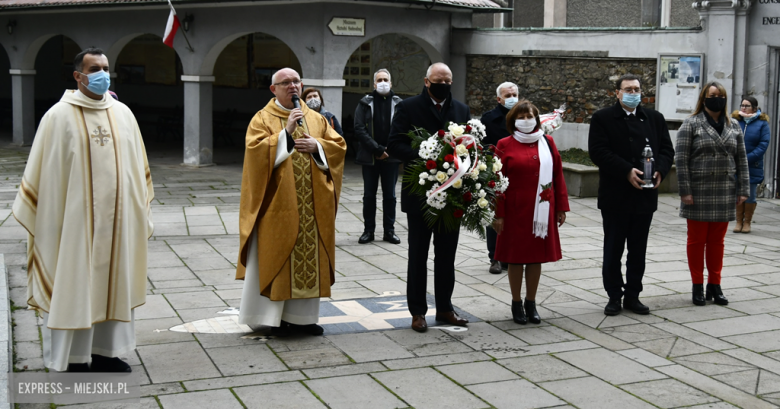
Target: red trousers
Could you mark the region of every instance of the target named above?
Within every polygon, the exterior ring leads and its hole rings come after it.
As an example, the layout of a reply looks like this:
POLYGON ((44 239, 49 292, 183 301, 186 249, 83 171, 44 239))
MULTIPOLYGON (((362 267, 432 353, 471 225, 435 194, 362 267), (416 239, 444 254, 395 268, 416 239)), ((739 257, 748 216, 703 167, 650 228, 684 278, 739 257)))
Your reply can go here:
POLYGON ((693 284, 703 284, 703 277, 704 265, 705 259, 708 273, 708 283, 719 285, 721 281, 721 273, 723 265, 725 235, 728 229, 728 222, 705 222, 690 220, 687 220, 688 233, 687 242, 687 254, 689 267, 693 284))

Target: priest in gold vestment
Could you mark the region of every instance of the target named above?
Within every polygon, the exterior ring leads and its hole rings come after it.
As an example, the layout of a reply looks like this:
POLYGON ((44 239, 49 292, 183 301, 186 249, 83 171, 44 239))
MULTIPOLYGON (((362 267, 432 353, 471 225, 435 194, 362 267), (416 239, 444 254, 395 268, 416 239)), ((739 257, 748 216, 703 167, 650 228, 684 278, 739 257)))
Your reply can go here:
POLYGON ((346 144, 342 137, 331 128, 324 117, 303 104, 295 105, 293 101, 300 95, 303 85, 297 71, 285 67, 273 75, 271 89, 275 96, 252 120, 247 131, 240 206, 240 247, 236 279, 245 280, 240 307, 239 322, 252 327, 273 326, 272 334, 283 335, 296 331, 314 335, 322 335, 323 329, 316 325, 319 314, 319 297, 330 297, 330 287, 335 281, 335 221, 341 186, 346 144))
POLYGON ((79 90, 67 90, 59 102, 44 115, 37 130, 13 209, 13 215, 28 232, 27 299, 28 306, 42 314, 44 321, 42 332, 45 366, 58 371, 83 372, 130 372, 130 367, 119 358, 135 349, 133 309, 145 303, 147 278, 147 241, 153 232, 150 203, 153 198, 153 188, 144 145, 134 115, 125 105, 113 99, 106 91, 110 82, 108 60, 100 49, 88 49, 76 56, 74 76, 79 90))

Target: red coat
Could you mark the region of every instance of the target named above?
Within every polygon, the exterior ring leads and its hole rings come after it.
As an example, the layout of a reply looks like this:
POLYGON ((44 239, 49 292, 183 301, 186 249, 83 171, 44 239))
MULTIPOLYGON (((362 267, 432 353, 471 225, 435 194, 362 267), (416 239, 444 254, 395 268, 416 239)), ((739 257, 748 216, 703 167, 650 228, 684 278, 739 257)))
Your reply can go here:
POLYGON ((509 264, 530 264, 556 261, 562 258, 556 214, 559 211, 570 211, 567 190, 563 174, 561 157, 551 137, 546 136, 553 153, 553 197, 550 201, 549 230, 547 237, 543 239, 533 236, 533 219, 539 176, 538 143, 522 144, 510 135, 500 140, 496 148, 496 154, 500 157, 503 164, 502 173, 509 178, 509 185, 504 199, 497 202, 496 217, 504 217, 504 228, 502 233, 498 235, 495 259, 509 264))

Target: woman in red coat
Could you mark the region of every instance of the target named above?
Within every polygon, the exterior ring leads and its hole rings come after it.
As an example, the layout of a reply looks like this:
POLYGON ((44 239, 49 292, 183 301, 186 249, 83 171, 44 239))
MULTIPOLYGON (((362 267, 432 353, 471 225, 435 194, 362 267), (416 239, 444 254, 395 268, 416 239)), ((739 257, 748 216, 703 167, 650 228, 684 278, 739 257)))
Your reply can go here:
POLYGON ((507 128, 512 134, 498 142, 496 153, 503 163, 502 173, 509 178, 510 183, 503 198, 497 199, 496 218, 493 224, 498 236, 495 258, 509 264, 508 275, 512 296, 512 313, 514 321, 521 324, 542 322, 535 307, 535 298, 541 274, 541 264, 562 259, 558 229, 566 220, 566 212, 570 210, 560 155, 551 137, 544 135, 540 128, 539 110, 530 101, 520 101, 507 114, 507 128), (526 301, 522 304, 521 291, 524 272, 526 281, 526 301))

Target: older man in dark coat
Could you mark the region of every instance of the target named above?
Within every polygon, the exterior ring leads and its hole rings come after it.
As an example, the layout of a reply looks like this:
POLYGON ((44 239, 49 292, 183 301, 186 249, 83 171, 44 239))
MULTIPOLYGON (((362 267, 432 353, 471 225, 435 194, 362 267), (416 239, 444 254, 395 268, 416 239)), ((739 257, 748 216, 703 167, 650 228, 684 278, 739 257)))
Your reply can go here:
MULTIPOLYGON (((454 265, 459 235, 459 231, 449 232, 440 227, 430 228, 424 218, 424 198, 410 195, 408 186, 404 185, 401 192, 402 211, 407 214, 409 234, 409 253, 407 287, 408 308, 412 316, 412 329, 418 332, 427 331, 427 324, 425 318, 428 308, 426 296, 427 276, 427 261, 431 238, 433 235, 435 256, 434 267, 436 310, 436 320, 455 325, 465 325, 468 321, 458 316, 454 311, 451 301, 455 281, 454 265)), ((454 100, 450 92, 452 81, 452 72, 446 64, 436 62, 428 68, 425 79, 425 88, 420 95, 408 98, 397 105, 397 111, 393 119, 387 149, 388 155, 401 159, 406 165, 419 158, 418 149, 413 149, 407 133, 417 127, 422 128, 432 134, 442 129, 447 129, 449 122, 464 123, 470 119, 469 109, 464 103, 454 100)))
POLYGON ((669 172, 674 160, 674 150, 665 120, 661 113, 640 107, 641 95, 640 78, 632 74, 625 74, 616 81, 616 95, 618 102, 613 106, 599 110, 592 116, 589 135, 589 156, 599 168, 598 208, 602 211, 604 239, 602 275, 604 287, 610 299, 604 311, 606 315, 618 315, 621 310, 621 300, 626 308, 638 314, 649 314, 649 308, 641 303, 638 297, 642 290, 642 280, 645 268, 645 256, 649 230, 658 200, 657 187, 669 172), (639 169, 646 144, 651 147, 655 158, 654 187, 642 188, 642 173, 639 169), (624 284, 621 268, 622 255, 626 244, 628 249, 626 268, 626 280, 624 284))

